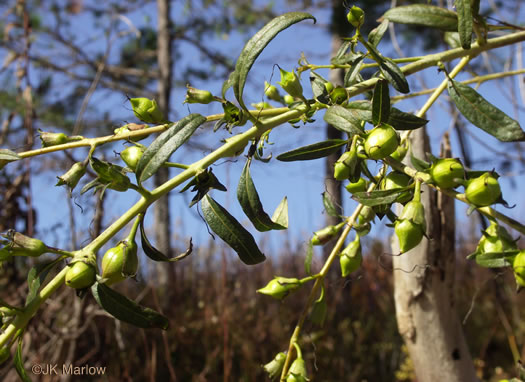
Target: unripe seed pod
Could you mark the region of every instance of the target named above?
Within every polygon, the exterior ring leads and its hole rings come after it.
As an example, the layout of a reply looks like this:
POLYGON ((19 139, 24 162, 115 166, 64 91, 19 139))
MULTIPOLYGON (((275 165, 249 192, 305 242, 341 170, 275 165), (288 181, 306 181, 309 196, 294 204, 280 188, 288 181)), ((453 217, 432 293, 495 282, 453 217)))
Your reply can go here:
POLYGON ((362 237, 367 235, 370 232, 371 228, 371 224, 370 222, 366 222, 360 217, 359 216, 358 223, 360 223, 356 225, 355 224, 354 229, 358 235, 362 237))
POLYGON ((525 250, 521 250, 516 256, 514 259, 512 267, 514 272, 515 278, 519 288, 524 287, 525 287, 525 250))
POLYGON ((262 367, 264 368, 264 369, 272 380, 280 375, 286 359, 286 354, 283 352, 281 352, 276 355, 274 359, 262 367))
POLYGON ((144 152, 144 148, 137 146, 130 146, 122 151, 120 154, 121 158, 132 171, 135 171, 138 163, 140 160, 144 152))
POLYGON ((399 139, 395 130, 391 125, 383 124, 376 127, 370 131, 364 143, 364 149, 369 158, 376 160, 385 158, 394 152, 395 152, 399 144, 399 139))
POLYGON ((147 98, 131 98, 130 101, 134 113, 137 118, 142 121, 148 123, 154 124, 158 124, 163 123, 165 119, 162 113, 155 100, 151 100, 147 98))
POLYGON ((45 132, 41 130, 38 130, 40 134, 40 138, 42 143, 42 147, 47 147, 54 146, 80 140, 84 138, 81 136, 68 136, 63 133, 57 133, 45 132))
POLYGON ((83 162, 76 162, 64 175, 57 177, 58 179, 56 186, 66 185, 72 191, 77 185, 80 180, 86 172, 86 167, 83 162))
POLYGON ((426 222, 424 208, 423 204, 419 201, 413 200, 406 204, 399 218, 395 223, 395 232, 399 240, 400 252, 405 253, 418 245, 422 239, 426 230, 426 222))
POLYGON ((477 251, 481 253, 500 252, 515 250, 518 248, 516 242, 504 227, 499 225, 497 222, 493 221, 489 227, 485 231, 480 240, 478 244, 477 251))
MULTIPOLYGON (((398 188, 402 188, 408 186, 412 178, 409 176, 403 173, 393 171, 388 174, 381 182, 380 187, 383 190, 392 190, 398 188)), ((409 190, 408 192, 403 193, 397 198, 397 202, 401 203, 405 203, 411 200, 412 194, 409 190)))
POLYGON ((293 97, 298 98, 303 98, 303 89, 298 76, 294 71, 290 72, 280 69, 281 79, 278 83, 287 93, 293 97))
POLYGON ((71 265, 66 275, 65 281, 67 286, 77 289, 82 289, 87 288, 94 284, 96 280, 96 270, 94 266, 85 263, 81 261, 77 261, 71 265))
POLYGON ((183 103, 189 103, 208 104, 216 100, 210 91, 197 89, 187 85, 187 91, 185 99, 183 103))
POLYGON ((254 108, 258 110, 271 109, 273 108, 273 106, 267 102, 258 102, 260 103, 252 104, 252 105, 254 108))
POLYGON ((314 232, 313 236, 311 240, 312 245, 323 245, 332 240, 339 231, 338 227, 333 225, 331 225, 322 229, 315 232, 314 232))
POLYGON ((363 178, 358 178, 360 179, 356 182, 352 182, 345 186, 346 190, 351 193, 362 192, 366 191, 367 187, 367 183, 365 179, 363 178))
POLYGON ((492 173, 488 172, 475 179, 470 180, 466 188, 465 193, 467 200, 474 205, 479 207, 488 206, 496 202, 501 196, 501 189, 497 179, 492 173))
POLYGON ((437 161, 430 169, 430 174, 433 180, 439 187, 444 188, 456 188, 459 184, 455 179, 464 179, 465 173, 463 166, 459 160, 454 158, 445 158, 437 161))
POLYGON ((295 278, 275 277, 265 287, 256 291, 259 293, 267 295, 279 300, 283 299, 285 297, 290 293, 296 290, 302 285, 299 279, 295 278))
POLYGON ((41 240, 29 237, 22 234, 18 232, 9 231, 6 236, 11 242, 3 248, 6 249, 9 256, 21 256, 36 257, 40 256, 48 251, 47 247, 41 240))
POLYGON ((341 87, 336 87, 330 94, 330 98, 333 103, 336 104, 341 104, 345 102, 348 98, 348 94, 345 88, 341 87))
MULTIPOLYGON (((114 129, 114 133, 115 135, 124 134, 130 133, 130 132, 144 129, 148 127, 148 125, 146 124, 142 124, 130 123, 125 125, 118 128, 114 129)), ((128 139, 134 142, 137 142, 146 138, 146 136, 141 136, 139 137, 129 137, 128 139)))
POLYGON ((328 93, 331 93, 334 89, 334 85, 330 82, 326 82, 325 81, 324 86, 328 93))
POLYGON ((128 277, 134 276, 137 273, 138 267, 137 245, 135 241, 123 240, 117 246, 110 249, 104 254, 101 265, 102 271, 102 278, 106 279, 105 284, 110 285, 123 281, 128 277))
POLYGON ((400 143, 395 152, 392 153, 391 156, 394 159, 398 161, 402 161, 405 157, 408 150, 408 146, 406 142, 402 143, 400 143))
POLYGON ((284 95, 283 99, 286 105, 290 105, 295 102, 294 97, 288 94, 284 95))
POLYGON ((275 85, 270 85, 266 80, 264 85, 265 87, 265 93, 268 98, 274 101, 279 102, 282 100, 281 95, 280 95, 278 90, 275 85))
POLYGON ((376 214, 373 208, 369 206, 364 206, 361 211, 359 215, 359 222, 363 224, 366 223, 371 222, 375 218, 376 214))
POLYGON ((342 277, 345 277, 357 270, 361 266, 362 260, 362 250, 359 236, 356 236, 356 239, 349 244, 346 248, 344 248, 340 255, 340 265, 341 269, 342 277))
POLYGON ((364 11, 360 8, 356 6, 352 6, 347 15, 347 19, 350 24, 356 28, 359 28, 364 22, 364 11))
POLYGON ((304 382, 308 381, 306 367, 304 359, 303 359, 301 350, 298 344, 294 343, 295 349, 296 347, 297 357, 291 365, 289 370, 288 375, 286 382, 304 382))
POLYGON ((358 163, 358 160, 355 146, 348 151, 342 154, 340 158, 336 162, 334 166, 334 178, 339 181, 347 179, 353 174, 358 163))

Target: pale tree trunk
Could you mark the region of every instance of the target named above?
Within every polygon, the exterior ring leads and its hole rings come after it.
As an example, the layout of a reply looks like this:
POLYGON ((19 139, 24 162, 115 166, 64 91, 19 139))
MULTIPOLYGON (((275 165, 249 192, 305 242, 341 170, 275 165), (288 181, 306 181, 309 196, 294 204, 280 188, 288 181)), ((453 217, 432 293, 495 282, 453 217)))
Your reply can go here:
MULTIPOLYGON (((418 382, 453 381, 462 382, 477 381, 474 367, 455 308, 454 287, 455 256, 454 249, 455 226, 454 221, 454 200, 437 193, 423 185, 421 199, 425 207, 425 214, 427 222, 427 233, 431 240, 423 239, 422 243, 411 251, 394 258, 394 290, 398 328, 408 348, 409 354, 413 363, 418 382)), ((416 157, 425 158, 425 152, 429 152, 428 138, 422 128, 412 134, 412 150, 416 157)), ((398 242, 394 235, 393 242, 393 252, 398 254, 398 242)))
MULTIPOLYGON (((172 75, 172 56, 170 25, 170 0, 157 0, 158 25, 157 44, 157 58, 159 70, 158 93, 158 105, 165 115, 169 120, 169 111, 171 87, 172 75)), ((170 212, 169 197, 165 196, 155 203, 155 219, 154 228, 157 248, 166 255, 170 256, 170 212)), ((168 273, 171 268, 160 262, 157 268, 157 280, 160 285, 166 285, 167 281, 173 282, 174 280, 169 277, 168 273)), ((158 186, 165 182, 169 179, 169 168, 165 167, 161 167, 155 175, 155 185, 158 186)))

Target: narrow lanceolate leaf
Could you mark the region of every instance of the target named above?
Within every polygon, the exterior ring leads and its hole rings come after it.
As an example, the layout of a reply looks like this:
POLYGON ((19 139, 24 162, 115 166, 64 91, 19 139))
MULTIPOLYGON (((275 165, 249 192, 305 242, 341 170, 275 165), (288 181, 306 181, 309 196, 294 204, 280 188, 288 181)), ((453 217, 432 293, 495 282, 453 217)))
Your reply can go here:
POLYGON ((409 86, 407 81, 404 75, 400 69, 394 61, 389 58, 383 57, 383 60, 379 64, 379 68, 381 73, 386 80, 397 90, 402 93, 406 94, 410 92, 409 86))
POLYGON ((476 263, 481 266, 489 268, 497 268, 511 266, 512 264, 512 257, 516 255, 520 251, 516 250, 517 251, 495 252, 489 252, 478 254, 475 258, 476 263))
POLYGON ((388 28, 388 25, 389 21, 385 19, 380 24, 380 25, 375 28, 369 33, 368 37, 368 41, 372 46, 377 47, 377 46, 383 37, 383 36, 388 28))
POLYGON ((222 91, 223 99, 227 90, 233 86, 234 93, 238 101, 242 108, 246 109, 243 99, 243 92, 247 76, 256 59, 269 43, 278 33, 292 25, 306 19, 311 19, 316 21, 314 17, 308 13, 302 12, 289 12, 275 18, 268 23, 247 42, 242 51, 237 61, 235 69, 223 86, 222 91))
POLYGON ((365 135, 361 125, 362 121, 356 114, 349 109, 339 105, 332 105, 326 112, 324 116, 324 120, 329 124, 337 129, 347 133, 351 136, 358 135, 363 136, 365 135))
POLYGON ((59 258, 59 259, 52 261, 44 263, 39 264, 35 266, 29 271, 27 279, 28 290, 28 294, 26 298, 25 307, 36 297, 41 285, 45 280, 50 271, 60 262, 64 259, 59 258))
POLYGON ((19 155, 14 152, 7 149, 0 149, 0 171, 7 163, 19 160, 21 158, 19 155))
POLYGON ((253 237, 240 223, 212 198, 207 194, 201 201, 202 212, 205 220, 213 232, 215 233, 234 250, 235 250, 239 257, 245 264, 252 265, 260 263, 265 260, 265 256, 259 249, 253 237))
POLYGON ((414 5, 401 6, 389 9, 383 16, 383 18, 396 23, 418 25, 449 31, 458 31, 458 19, 456 13, 440 7, 423 4, 412 4, 414 5))
POLYGON ((206 121, 206 118, 199 114, 190 114, 176 123, 156 138, 144 152, 136 168, 136 176, 139 184, 155 174, 158 169, 167 161, 173 152, 174 152, 188 140, 198 127, 206 121))
POLYGON ((313 258, 313 244, 311 240, 308 243, 306 256, 305 259, 304 265, 306 274, 311 275, 311 266, 313 258))
POLYGON ((386 204, 390 204, 396 201, 400 195, 413 188, 411 186, 407 186, 407 187, 391 189, 392 190, 380 190, 368 192, 357 192, 353 194, 352 198, 364 205, 372 207, 379 205, 386 204))
POLYGON ((325 85, 328 81, 318 74, 312 71, 310 74, 310 81, 314 98, 320 102, 326 104, 328 103, 330 99, 328 91, 325 85))
POLYGON ((396 108, 392 107, 390 113, 388 120, 388 124, 392 126, 397 130, 413 130, 422 127, 428 123, 428 120, 418 117, 413 114, 404 112, 396 108))
POLYGON ((455 0, 455 6, 457 11, 458 23, 458 29, 461 45, 465 49, 470 49, 471 43, 473 23, 471 4, 471 0, 455 0))
POLYGON ((310 160, 322 158, 327 156, 333 153, 337 152, 340 147, 348 143, 348 140, 336 139, 332 139, 324 141, 305 146, 286 152, 277 156, 277 160, 289 162, 290 161, 295 161, 310 160))
POLYGON ((99 306, 119 320, 142 328, 160 328, 165 330, 169 327, 169 322, 167 318, 159 313, 149 308, 143 307, 112 289, 103 284, 95 283, 91 288, 92 293, 99 306))
POLYGON ((158 262, 175 262, 179 261, 188 256, 192 253, 193 247, 192 240, 190 237, 190 242, 187 250, 183 253, 177 256, 171 258, 167 256, 161 252, 152 245, 147 237, 142 220, 140 223, 140 227, 141 239, 142 247, 146 255, 151 259, 158 262))
MULTIPOLYGON (((248 160, 245 165, 240 178, 237 190, 237 198, 244 212, 258 231, 263 232, 271 230, 278 230, 287 229, 287 226, 283 226, 273 221, 270 217, 264 210, 250 173, 250 160, 248 160)), ((287 215, 287 211, 283 212, 287 215)))
POLYGON ((459 82, 453 80, 449 80, 448 87, 448 92, 450 96, 463 116, 473 124, 499 140, 504 142, 521 141, 525 141, 525 133, 521 128, 518 122, 490 103, 472 88, 459 82))
POLYGON ((384 80, 379 80, 376 84, 374 90, 372 104, 372 123, 376 126, 383 122, 387 122, 389 117, 390 109, 390 102, 389 89, 388 82, 384 80))
POLYGON ((14 363, 15 369, 18 375, 23 382, 31 382, 31 380, 27 374, 25 370, 22 355, 22 336, 20 336, 14 358, 14 363))
POLYGON ((350 67, 345 74, 344 81, 344 86, 347 87, 351 86, 358 82, 358 81, 360 77, 360 72, 361 68, 364 63, 364 55, 361 55, 352 62, 350 67))
POLYGON ((337 217, 340 216, 340 215, 337 210, 331 199, 329 194, 327 192, 323 192, 322 195, 323 205, 325 210, 329 216, 337 217))

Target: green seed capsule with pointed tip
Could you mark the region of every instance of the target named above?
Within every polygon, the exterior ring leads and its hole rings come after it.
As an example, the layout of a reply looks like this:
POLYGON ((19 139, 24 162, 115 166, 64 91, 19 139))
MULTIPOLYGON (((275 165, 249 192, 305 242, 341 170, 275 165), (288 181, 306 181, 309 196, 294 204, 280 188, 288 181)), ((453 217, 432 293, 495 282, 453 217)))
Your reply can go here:
POLYGON ((286 354, 283 352, 281 352, 277 354, 273 360, 263 366, 263 369, 267 372, 269 377, 273 380, 274 379, 280 375, 286 359, 286 354))
POLYGON ((315 232, 314 233, 311 242, 314 245, 323 245, 332 240, 339 231, 340 230, 336 227, 338 226, 331 225, 315 232))
POLYGON ((350 151, 344 152, 341 156, 336 162, 334 166, 334 179, 341 181, 349 178, 354 172, 358 163, 357 153, 354 146, 350 151))
POLYGON ((364 143, 364 149, 369 158, 376 160, 385 158, 394 152, 395 152, 399 144, 399 139, 395 130, 391 125, 383 124, 376 127, 370 131, 364 143))
POLYGON ((345 277, 357 270, 361 266, 362 262, 362 250, 359 236, 356 236, 356 239, 350 243, 347 247, 344 248, 340 255, 340 265, 341 269, 342 277, 345 277))
POLYGON ((456 188, 459 184, 455 179, 464 179, 465 173, 463 166, 459 160, 454 158, 445 158, 437 161, 430 169, 430 174, 433 180, 439 187, 444 188, 456 188))
POLYGON ((365 179, 363 178, 358 178, 360 179, 356 182, 352 182, 345 186, 346 190, 351 193, 362 192, 366 191, 367 187, 367 183, 365 179))
MULTIPOLYGON (((380 187, 383 190, 391 190, 399 188, 403 188, 409 185, 409 184, 412 179, 411 177, 403 173, 393 171, 388 174, 381 182, 380 187)), ((397 197, 397 202, 402 203, 406 203, 412 199, 412 195, 411 191, 406 191, 397 197)))
POLYGON ((96 280, 96 270, 94 266, 85 263, 81 261, 78 261, 71 265, 66 275, 65 281, 67 286, 77 289, 82 289, 87 288, 94 284, 96 280))
POLYGON ((263 288, 257 290, 257 293, 265 294, 274 298, 280 300, 287 296, 289 294, 294 291, 302 285, 299 279, 295 278, 275 277, 263 288))
POLYGON ((423 204, 419 201, 414 200, 407 203, 398 219, 395 223, 395 233, 399 240, 400 252, 404 253, 416 247, 421 241, 426 230, 426 222, 424 208, 423 204))
POLYGON ((330 94, 330 98, 333 103, 336 104, 343 104, 348 98, 348 94, 345 88, 341 87, 336 87, 330 94))
POLYGON ((144 148, 137 146, 130 146, 123 150, 120 154, 120 155, 122 159, 131 170, 135 171, 138 163, 140 160, 144 152, 144 148))
POLYGON ((359 28, 364 22, 364 11, 360 8, 356 6, 351 6, 353 7, 349 9, 349 11, 347 15, 347 19, 350 24, 356 28, 359 28))
POLYGON ((133 276, 137 273, 138 267, 137 245, 135 241, 122 240, 117 246, 110 249, 105 253, 101 263, 102 273, 102 278, 107 279, 106 284, 111 285, 122 281, 129 277, 133 276))
POLYGON ((496 202, 501 196, 501 189, 497 178, 492 173, 488 172, 475 179, 470 180, 465 190, 465 194, 468 201, 474 205, 480 207, 489 206, 496 202))
POLYGON ((525 287, 525 250, 521 250, 515 257, 512 265, 516 281, 519 287, 525 287))

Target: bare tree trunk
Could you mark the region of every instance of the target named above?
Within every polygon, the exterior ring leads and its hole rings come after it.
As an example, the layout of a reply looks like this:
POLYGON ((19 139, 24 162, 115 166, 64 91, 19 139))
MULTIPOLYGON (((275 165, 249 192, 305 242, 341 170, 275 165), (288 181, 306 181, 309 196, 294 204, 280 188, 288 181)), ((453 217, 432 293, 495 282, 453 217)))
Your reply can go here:
MULTIPOLYGON (((454 287, 455 256, 454 249, 454 200, 423 186, 421 200, 425 207, 425 214, 427 222, 427 233, 431 240, 423 239, 422 243, 412 250, 400 256, 394 257, 394 280, 396 313, 399 330, 408 348, 410 357, 413 362, 418 381, 423 382, 445 381, 450 382, 478 381, 461 325, 455 310, 454 287)), ((412 147, 414 155, 423 159, 429 150, 428 138, 423 128, 412 134, 412 147)), ((397 238, 393 237, 393 253, 399 253, 397 238)))
MULTIPOLYGON (((159 70, 158 93, 158 104, 164 114, 168 119, 170 100, 172 73, 172 55, 170 27, 170 0, 157 0, 158 25, 157 44, 157 58, 159 70)), ((155 203, 155 221, 154 225, 156 244, 159 250, 169 256, 170 250, 170 212, 169 197, 165 196, 155 203)), ((169 279, 168 271, 172 268, 163 264, 156 269, 159 285, 166 285, 169 279)), ((155 185, 158 186, 169 180, 169 168, 165 167, 161 167, 155 175, 155 185)))

